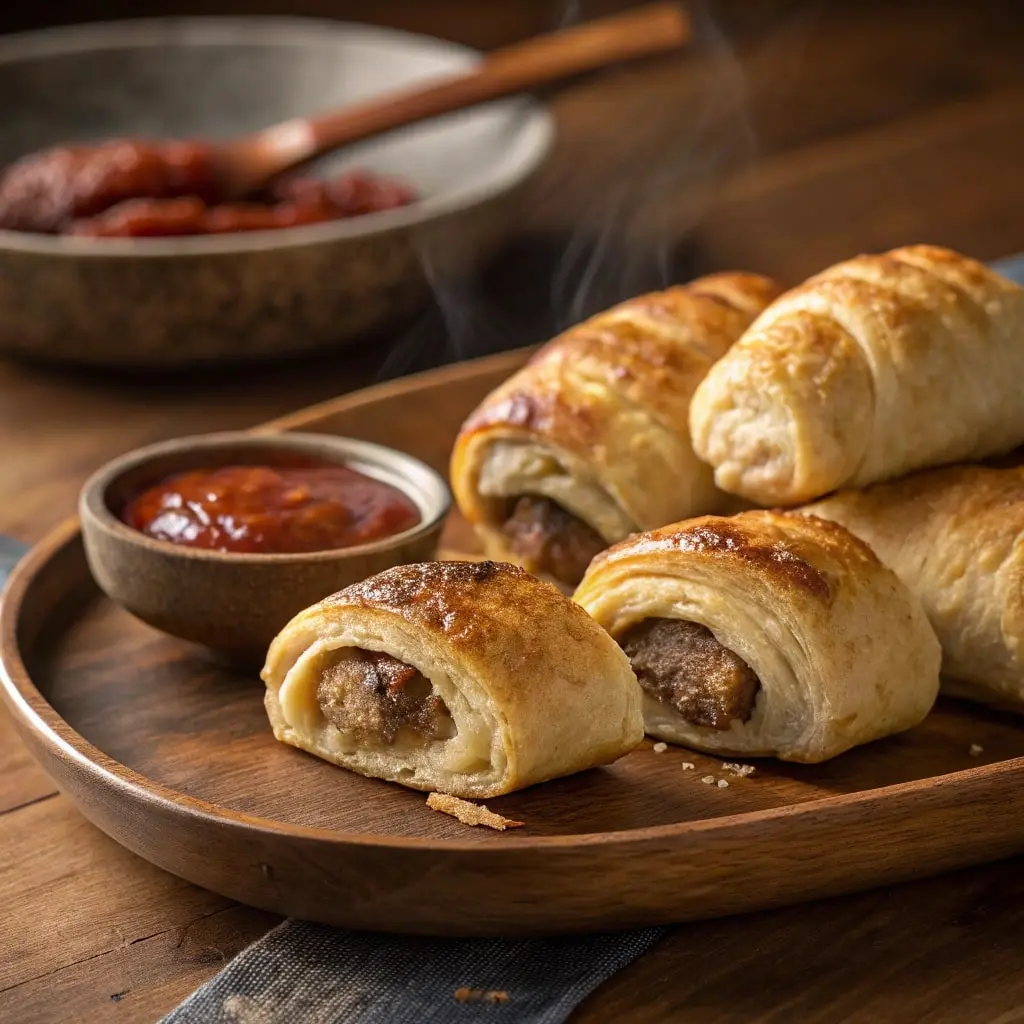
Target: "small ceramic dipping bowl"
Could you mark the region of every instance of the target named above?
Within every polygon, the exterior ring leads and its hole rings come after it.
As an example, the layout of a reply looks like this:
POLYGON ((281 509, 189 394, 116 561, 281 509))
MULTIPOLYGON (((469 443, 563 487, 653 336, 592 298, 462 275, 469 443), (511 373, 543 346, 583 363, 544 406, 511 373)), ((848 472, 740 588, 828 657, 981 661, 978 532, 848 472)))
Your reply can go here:
MULTIPOLYGON (((471 272, 499 245, 516 216, 523 190, 543 165, 554 138, 554 119, 542 105, 528 98, 509 98, 371 139, 315 162, 303 173, 328 178, 356 169, 404 181, 421 197, 407 206, 321 224, 232 234, 154 238, 98 238, 38 235, 0 230, 0 352, 47 361, 130 369, 264 360, 342 346, 410 319, 426 304, 432 284, 471 272)), ((47 29, 0 38, 0 166, 50 146, 116 138, 229 140, 296 116, 315 113, 470 69, 482 56, 469 48, 421 35, 327 20, 296 18, 199 17, 136 20, 47 29)))
POLYGON ((183 438, 142 448, 121 456, 98 470, 82 488, 79 509, 86 554, 94 579, 108 597, 145 622, 166 633, 200 645, 234 661, 249 663, 261 660, 271 640, 295 613, 344 587, 397 564, 432 560, 451 501, 444 479, 424 463, 404 453, 368 442, 333 436, 297 433, 254 435, 232 432, 183 438), (358 546, 296 554, 251 554, 202 549, 155 539, 121 521, 126 504, 146 490, 180 472, 240 465, 293 466, 299 461, 321 464, 341 464, 400 489, 418 506, 421 522, 404 532, 358 546))

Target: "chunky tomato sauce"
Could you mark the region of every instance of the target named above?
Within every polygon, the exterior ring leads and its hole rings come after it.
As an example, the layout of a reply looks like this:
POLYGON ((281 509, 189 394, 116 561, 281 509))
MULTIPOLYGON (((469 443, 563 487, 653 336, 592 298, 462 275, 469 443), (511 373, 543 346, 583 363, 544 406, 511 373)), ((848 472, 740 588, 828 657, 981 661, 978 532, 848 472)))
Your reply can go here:
POLYGON ((245 201, 226 201, 218 182, 212 148, 200 142, 147 142, 132 140, 115 140, 94 145, 59 146, 21 159, 0 175, 0 228, 43 234, 68 234, 90 237, 152 237, 228 233, 283 228, 347 218, 407 205, 417 199, 413 190, 404 184, 362 172, 351 172, 332 180, 287 178, 245 201))
POLYGON ((342 465, 303 467, 232 466, 192 471, 176 475, 142 493, 126 506, 122 518, 130 526, 158 540, 199 548, 240 553, 296 553, 344 548, 384 538, 405 531, 420 522, 419 510, 407 495, 392 486, 342 465))

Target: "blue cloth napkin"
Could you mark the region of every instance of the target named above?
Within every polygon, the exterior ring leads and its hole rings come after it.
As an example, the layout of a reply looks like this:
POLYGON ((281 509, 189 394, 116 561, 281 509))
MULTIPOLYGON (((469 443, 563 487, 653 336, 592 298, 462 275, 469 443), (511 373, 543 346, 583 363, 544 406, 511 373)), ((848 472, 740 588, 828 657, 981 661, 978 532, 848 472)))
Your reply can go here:
POLYGON ((995 260, 988 265, 995 271, 1024 286, 1024 253, 995 260))
POLYGON ((2 590, 11 571, 17 562, 28 549, 27 545, 13 538, 0 534, 0 590, 2 590))
POLYGON ((412 1024, 469 1024, 476 1021, 516 1024, 560 1024, 595 987, 647 950, 665 930, 655 928, 622 934, 518 940, 445 940, 348 932, 290 919, 238 955, 216 976, 163 1019, 162 1024, 412 1024))

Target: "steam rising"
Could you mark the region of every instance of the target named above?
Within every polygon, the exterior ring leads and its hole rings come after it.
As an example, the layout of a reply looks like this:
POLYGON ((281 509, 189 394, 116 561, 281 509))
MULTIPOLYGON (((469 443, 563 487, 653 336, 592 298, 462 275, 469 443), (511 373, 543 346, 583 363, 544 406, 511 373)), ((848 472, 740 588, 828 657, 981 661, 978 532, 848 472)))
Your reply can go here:
POLYGON ((579 0, 567 0, 560 6, 562 7, 561 14, 558 20, 558 27, 563 28, 578 23, 581 19, 580 5, 579 0))
MULTIPOLYGON (((649 133, 636 129, 634 150, 623 152, 615 162, 614 175, 591 208, 583 210, 552 281, 551 302, 561 329, 631 296, 679 283, 697 272, 697 267, 680 266, 680 257, 707 207, 709 194, 726 169, 733 170, 751 160, 756 151, 756 138, 749 120, 745 74, 729 42, 713 21, 693 11, 699 55, 685 51, 664 61, 648 89, 635 89, 629 120, 644 120, 649 103, 662 107, 649 133), (665 107, 679 113, 671 134, 664 133, 665 107), (692 66, 684 76, 670 62, 688 61, 692 66)), ((601 142, 614 147, 618 140, 609 137, 601 142)))
MULTIPOLYGON (((583 81, 555 100, 556 113, 561 109, 558 174, 545 176, 532 190, 516 224, 519 251, 504 254, 500 267, 473 281, 449 269, 461 240, 448 234, 423 243, 419 254, 434 296, 434 309, 397 343, 380 373, 385 376, 404 374, 423 367, 536 343, 626 298, 687 280, 708 269, 694 255, 700 225, 715 187, 726 173, 741 169, 756 154, 756 139, 749 117, 745 71, 724 33, 699 5, 689 5, 696 41, 690 48, 643 66, 611 69, 601 77, 619 76, 619 83, 583 81), (626 127, 602 133, 598 117, 606 109, 609 125, 626 127), (685 75, 676 65, 689 62, 685 75)), ((565 26, 581 16, 579 0, 566 0, 557 21, 565 26)))

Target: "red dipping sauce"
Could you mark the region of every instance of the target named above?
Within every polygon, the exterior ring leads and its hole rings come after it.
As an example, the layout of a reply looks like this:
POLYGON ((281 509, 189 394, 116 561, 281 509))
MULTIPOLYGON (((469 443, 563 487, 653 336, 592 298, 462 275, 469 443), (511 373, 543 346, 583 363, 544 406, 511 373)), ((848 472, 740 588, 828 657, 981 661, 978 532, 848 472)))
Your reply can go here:
POLYGON ((133 499, 126 507, 121 518, 128 525, 156 539, 195 548, 240 553, 300 553, 344 548, 374 541, 403 532, 419 523, 422 517, 413 501, 399 489, 343 465, 302 467, 233 466, 193 471, 175 475, 133 499))
POLYGON ((212 148, 202 142, 182 141, 153 142, 122 139, 91 145, 61 146, 27 156, 0 173, 0 228, 25 232, 96 237, 156 237, 217 234, 284 228, 348 218, 407 205, 418 197, 407 185, 363 172, 351 172, 332 180, 301 178, 284 179, 245 201, 227 201, 219 183, 212 148))

